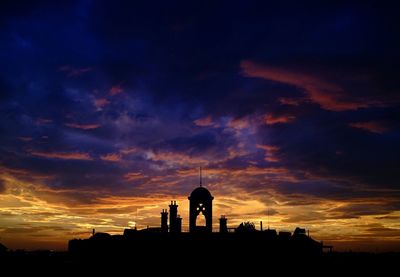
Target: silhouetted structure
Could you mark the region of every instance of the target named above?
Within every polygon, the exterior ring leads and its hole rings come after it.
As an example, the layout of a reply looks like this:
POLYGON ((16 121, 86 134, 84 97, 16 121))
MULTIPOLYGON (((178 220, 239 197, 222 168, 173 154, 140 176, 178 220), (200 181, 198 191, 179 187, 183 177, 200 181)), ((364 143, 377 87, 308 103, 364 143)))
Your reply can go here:
POLYGON ((4 245, 1 243, 0 244, 0 255, 1 255, 7 252, 8 250, 8 248, 4 245))
POLYGON ((219 232, 222 233, 226 233, 228 232, 227 221, 227 217, 226 219, 225 215, 222 215, 219 220, 220 222, 220 227, 219 232))
POLYGON ((189 232, 207 232, 212 233, 212 202, 214 198, 211 194, 206 188, 200 186, 194 189, 188 198, 190 202, 189 209, 190 209, 189 214, 189 232), (197 217, 203 215, 205 218, 206 226, 197 226, 197 217))
POLYGON ((179 214, 178 216, 177 214, 177 217, 175 223, 175 228, 174 232, 177 233, 181 233, 182 227, 182 219, 179 214))
POLYGON ((146 253, 153 255, 164 250, 173 248, 176 253, 192 253, 208 259, 213 255, 217 257, 221 255, 235 259, 235 253, 258 252, 257 247, 262 246, 268 249, 268 253, 280 254, 289 253, 296 255, 311 254, 322 254, 323 244, 314 240, 306 234, 306 229, 296 228, 292 236, 291 232, 280 231, 278 235, 276 230, 271 229, 263 230, 260 221, 260 231, 256 229, 254 223, 248 222, 243 222, 236 228, 229 228, 226 216, 222 215, 219 219, 219 232, 212 233, 212 202, 214 198, 208 190, 202 186, 201 173, 200 176, 200 186, 194 189, 188 198, 190 202, 189 207, 189 233, 182 233, 182 219, 178 214, 178 206, 175 200, 170 202, 169 212, 163 208, 161 212, 161 227, 148 227, 142 230, 132 229, 125 229, 123 235, 110 235, 93 231, 93 235, 89 239, 79 240, 70 240, 69 245, 69 252, 74 255, 95 256, 101 253, 120 253, 126 255, 136 255, 133 253, 146 253), (197 220, 199 216, 205 216, 205 226, 197 226, 197 220))
POLYGON ((256 232, 255 225, 253 223, 249 222, 243 222, 237 227, 235 231, 239 233, 249 233, 256 232))
POLYGON ((180 233, 181 231, 181 219, 177 212, 178 210, 178 206, 176 203, 176 201, 171 201, 171 204, 169 205, 170 209, 170 232, 173 233, 180 233))
POLYGON ((161 232, 166 233, 168 232, 168 213, 166 209, 163 209, 161 213, 161 232))

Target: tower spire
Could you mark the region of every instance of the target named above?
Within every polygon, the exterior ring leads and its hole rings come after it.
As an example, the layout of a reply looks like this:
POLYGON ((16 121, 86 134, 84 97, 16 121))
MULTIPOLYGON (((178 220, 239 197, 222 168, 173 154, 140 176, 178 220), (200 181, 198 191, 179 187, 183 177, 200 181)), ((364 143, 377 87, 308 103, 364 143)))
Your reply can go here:
POLYGON ((200 187, 202 187, 202 167, 200 167, 200 187))

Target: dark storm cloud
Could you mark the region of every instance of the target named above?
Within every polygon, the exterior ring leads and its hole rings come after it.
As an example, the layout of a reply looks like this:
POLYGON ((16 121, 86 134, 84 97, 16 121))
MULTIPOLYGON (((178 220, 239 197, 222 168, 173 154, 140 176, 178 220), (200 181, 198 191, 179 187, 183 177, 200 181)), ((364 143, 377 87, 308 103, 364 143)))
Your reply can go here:
MULTIPOLYGON (((312 117, 303 117, 291 125, 285 126, 279 126, 273 129, 264 130, 265 132, 277 134, 277 136, 272 136, 272 141, 280 144, 280 155, 287 162, 289 167, 307 169, 316 174, 328 177, 333 176, 347 178, 355 182, 364 182, 379 187, 381 186, 398 187, 398 177, 396 171, 396 160, 400 153, 400 149, 395 142, 398 132, 398 126, 387 134, 380 134, 361 132, 354 128, 350 128, 342 123, 342 121, 352 117, 340 115, 325 115, 323 119, 312 117), (292 140, 283 139, 286 137, 296 138, 292 140), (298 131, 300 126, 301 132, 298 131)), ((386 113, 381 108, 380 113, 386 113)))
POLYGON ((400 205, 399 201, 393 201, 389 203, 366 204, 350 204, 343 207, 337 208, 330 211, 330 212, 334 214, 334 213, 338 212, 341 214, 341 218, 345 218, 358 217, 365 215, 373 215, 386 214, 389 212, 396 211, 399 209, 399 205, 400 205))
POLYGON ((6 191, 4 190, 6 189, 5 186, 5 182, 2 180, 0 180, 0 194, 6 191))

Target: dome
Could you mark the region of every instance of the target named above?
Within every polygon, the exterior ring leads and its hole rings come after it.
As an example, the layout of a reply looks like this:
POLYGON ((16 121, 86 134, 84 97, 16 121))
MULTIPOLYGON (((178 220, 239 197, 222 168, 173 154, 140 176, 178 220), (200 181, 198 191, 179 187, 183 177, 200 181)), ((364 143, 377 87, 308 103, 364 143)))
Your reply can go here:
POLYGON ((202 187, 196 187, 198 188, 194 189, 190 195, 189 199, 213 199, 212 195, 211 194, 206 188, 202 187))

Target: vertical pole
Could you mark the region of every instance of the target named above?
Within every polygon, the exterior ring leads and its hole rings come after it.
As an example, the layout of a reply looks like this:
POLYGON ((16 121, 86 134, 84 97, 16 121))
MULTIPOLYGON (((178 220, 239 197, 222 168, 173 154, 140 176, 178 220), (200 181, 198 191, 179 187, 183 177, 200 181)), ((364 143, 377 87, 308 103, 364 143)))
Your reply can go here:
POLYGON ((200 187, 202 187, 202 167, 200 167, 200 187))

